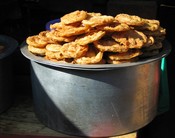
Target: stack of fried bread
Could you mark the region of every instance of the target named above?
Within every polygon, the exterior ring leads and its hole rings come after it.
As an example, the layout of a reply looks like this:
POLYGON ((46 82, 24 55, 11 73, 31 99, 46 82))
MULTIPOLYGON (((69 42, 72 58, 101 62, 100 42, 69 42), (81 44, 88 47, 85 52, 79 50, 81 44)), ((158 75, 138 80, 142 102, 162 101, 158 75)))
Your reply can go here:
POLYGON ((116 64, 130 62, 135 62, 142 58, 148 58, 155 55, 159 54, 162 48, 162 41, 165 39, 166 29, 160 26, 160 21, 153 19, 146 19, 135 15, 131 15, 122 13, 115 16, 103 15, 100 13, 92 13, 85 11, 81 10, 76 10, 76 11, 66 14, 60 18, 60 22, 54 23, 50 25, 50 30, 45 30, 36 35, 30 36, 25 40, 28 45, 28 50, 32 53, 38 56, 41 56, 47 60, 58 61, 62 61, 67 63, 78 64, 116 64))

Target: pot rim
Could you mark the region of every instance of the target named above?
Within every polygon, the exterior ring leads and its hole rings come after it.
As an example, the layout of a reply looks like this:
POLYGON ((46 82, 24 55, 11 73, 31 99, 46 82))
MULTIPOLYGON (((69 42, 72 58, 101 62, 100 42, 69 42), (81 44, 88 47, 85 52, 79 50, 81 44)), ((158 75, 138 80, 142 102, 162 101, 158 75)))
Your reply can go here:
POLYGON ((57 62, 55 61, 48 60, 42 57, 38 56, 37 56, 33 54, 29 51, 28 52, 27 44, 25 42, 22 44, 20 49, 22 54, 31 61, 33 61, 42 64, 54 67, 57 67, 69 69, 86 70, 108 70, 120 68, 127 67, 135 66, 143 64, 145 64, 159 60, 160 60, 168 55, 171 51, 171 47, 170 43, 166 40, 165 40, 161 43, 163 43, 163 47, 160 53, 159 54, 148 58, 142 59, 141 59, 138 61, 129 63, 115 64, 100 64, 84 65, 78 64, 64 63, 60 61, 57 62))
POLYGON ((1 53, 0 54, 0 59, 2 59, 10 55, 14 52, 18 45, 18 42, 13 38, 9 36, 5 35, 0 35, 0 44, 5 46, 6 47, 4 51, 1 53))

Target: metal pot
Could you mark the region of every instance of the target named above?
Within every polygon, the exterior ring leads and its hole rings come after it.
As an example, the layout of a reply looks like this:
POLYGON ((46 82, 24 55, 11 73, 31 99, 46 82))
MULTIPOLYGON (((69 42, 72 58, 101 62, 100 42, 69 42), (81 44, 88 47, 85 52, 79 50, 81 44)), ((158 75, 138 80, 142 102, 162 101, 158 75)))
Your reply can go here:
POLYGON ((4 49, 1 53, 0 51, 0 113, 1 113, 7 109, 8 108, 9 108, 13 101, 13 76, 12 59, 12 55, 16 48, 17 48, 18 44, 18 42, 14 39, 8 36, 4 35, 0 35, 0 45, 4 47, 4 49))
POLYGON ((133 63, 126 63, 115 65, 76 65, 60 63, 56 63, 51 61, 47 61, 40 57, 35 56, 28 51, 26 45, 20 49, 24 56, 31 60, 31 74, 33 93, 35 112, 40 121, 48 127, 57 131, 72 135, 92 137, 106 137, 128 133, 139 129, 151 122, 156 115, 157 111, 157 104, 159 92, 160 68, 160 64, 161 58, 169 54, 170 50, 170 46, 168 42, 163 45, 166 45, 160 54, 154 57, 133 63))

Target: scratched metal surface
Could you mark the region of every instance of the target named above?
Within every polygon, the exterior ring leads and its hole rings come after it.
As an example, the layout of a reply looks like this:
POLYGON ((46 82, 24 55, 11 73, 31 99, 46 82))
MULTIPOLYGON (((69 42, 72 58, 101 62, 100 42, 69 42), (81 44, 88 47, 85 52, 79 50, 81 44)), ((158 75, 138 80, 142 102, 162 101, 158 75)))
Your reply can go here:
MULTIPOLYGON (((62 133, 57 132, 45 126, 36 118, 33 107, 33 101, 32 97, 24 94, 24 95, 17 96, 13 105, 13 106, 6 111, 0 114, 0 138, 24 138, 25 135, 25 138, 43 138, 44 135, 45 137, 46 138, 55 138, 53 137, 60 138, 66 137, 71 138, 75 138, 74 136, 70 136, 62 133)), ((110 137, 113 138, 136 138, 137 134, 137 132, 134 132, 132 133, 120 136, 114 137, 110 137)))

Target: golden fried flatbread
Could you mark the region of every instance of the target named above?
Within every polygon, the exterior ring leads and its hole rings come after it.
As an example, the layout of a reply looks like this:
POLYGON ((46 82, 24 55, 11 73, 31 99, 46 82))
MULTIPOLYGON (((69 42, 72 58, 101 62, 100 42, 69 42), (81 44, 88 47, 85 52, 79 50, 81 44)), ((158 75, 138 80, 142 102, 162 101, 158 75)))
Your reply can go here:
POLYGON ((99 13, 93 12, 88 12, 87 15, 86 21, 87 20, 94 16, 101 16, 103 14, 99 13))
POLYGON ((154 37, 150 36, 147 36, 147 40, 146 43, 143 44, 143 48, 146 47, 148 47, 154 44, 155 42, 155 41, 154 37))
POLYGON ((48 42, 40 37, 38 36, 40 35, 35 35, 27 37, 26 42, 27 44, 37 48, 44 48, 48 43, 48 42))
POLYGON ((141 31, 146 35, 151 36, 164 36, 166 33, 166 29, 161 27, 160 27, 155 31, 151 31, 145 30, 141 31))
POLYGON ((129 46, 121 45, 114 40, 110 39, 101 39, 97 41, 95 41, 93 42, 94 46, 98 49, 103 52, 107 51, 110 52, 117 52, 122 53, 123 52, 127 52, 129 48, 127 47, 129 46))
POLYGON ((79 37, 75 40, 76 43, 80 45, 86 45, 93 42, 98 40, 102 38, 105 34, 105 32, 104 31, 100 31, 96 30, 98 31, 92 31, 85 34, 79 37))
POLYGON ((63 54, 59 51, 57 52, 55 52, 47 50, 46 49, 45 56, 47 59, 58 60, 63 60, 64 58, 63 54))
POLYGON ((144 21, 141 17, 135 15, 131 15, 122 13, 120 14, 118 14, 114 17, 116 18, 114 19, 120 23, 124 23, 131 26, 140 26, 144 25, 145 22, 144 21))
POLYGON ((83 26, 87 26, 94 27, 102 25, 106 25, 112 23, 114 21, 114 17, 105 15, 100 15, 102 16, 93 16, 89 19, 83 20, 82 22, 83 26))
POLYGON ((80 24, 66 25, 62 24, 61 26, 60 24, 60 28, 55 30, 57 32, 57 36, 68 37, 72 36, 76 36, 87 32, 89 28, 88 26, 84 26, 80 24))
POLYGON ((57 43, 57 40, 53 39, 52 37, 48 37, 47 34, 51 32, 49 31, 41 31, 38 35, 42 40, 47 42, 48 43, 57 43))
POLYGON ((76 64, 99 64, 105 61, 101 59, 103 58, 103 52, 95 50, 93 49, 95 48, 90 47, 88 51, 87 52, 83 57, 75 58, 74 61, 76 64))
POLYGON ((61 44, 47 44, 46 46, 46 50, 54 52, 60 52, 60 50, 62 46, 61 44))
POLYGON ((159 20, 142 18, 138 16, 126 14, 122 13, 115 16, 103 15, 101 13, 89 12, 81 10, 76 10, 76 11, 66 14, 60 18, 60 22, 54 23, 50 25, 50 30, 45 31, 41 31, 38 35, 29 36, 26 40, 28 45, 28 49, 31 53, 40 56, 44 56, 47 60, 57 61, 65 63, 82 64, 117 64, 137 61, 141 58, 145 58, 153 56, 159 53, 163 47, 162 42, 165 38, 166 33, 166 29, 160 26, 159 20))
POLYGON ((71 24, 77 22, 79 22, 83 20, 87 17, 87 12, 82 10, 81 11, 77 10, 76 11, 69 13, 60 18, 61 22, 65 24, 71 24))
POLYGON ((103 30, 107 32, 118 32, 130 30, 130 28, 127 24, 115 22, 112 23, 108 25, 99 26, 98 28, 101 30, 103 30))
POLYGON ((143 19, 145 23, 141 26, 135 26, 135 28, 133 29, 140 30, 145 30, 154 31, 158 30, 160 26, 160 22, 157 20, 155 20, 151 19, 153 20, 149 19, 143 19))
POLYGON ((52 30, 50 31, 46 34, 47 37, 58 42, 70 42, 74 40, 75 40, 76 36, 69 36, 71 37, 62 36, 58 35, 61 33, 56 30, 52 30))
POLYGON ((128 52, 118 53, 110 53, 108 54, 108 58, 112 60, 128 60, 136 57, 141 55, 143 52, 141 50, 137 49, 134 49, 130 50, 126 51, 128 52))
POLYGON ((45 56, 46 49, 45 48, 41 48, 35 47, 31 45, 28 45, 28 50, 32 53, 38 56, 45 56))
POLYGON ((129 47, 130 48, 141 48, 147 41, 147 36, 143 33, 139 31, 135 30, 129 30, 127 31, 114 33, 112 36, 113 39, 117 42, 121 44, 129 47))
POLYGON ((112 64, 116 64, 127 63, 139 61, 137 60, 140 58, 136 57, 135 58, 124 60, 113 60, 109 59, 108 58, 107 63, 112 64))
POLYGON ((89 46, 87 45, 82 46, 78 44, 75 42, 71 42, 69 43, 65 43, 61 48, 61 52, 65 58, 78 58, 84 56, 88 50, 89 46))

